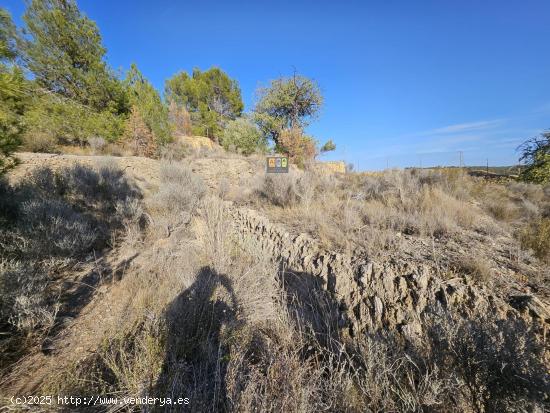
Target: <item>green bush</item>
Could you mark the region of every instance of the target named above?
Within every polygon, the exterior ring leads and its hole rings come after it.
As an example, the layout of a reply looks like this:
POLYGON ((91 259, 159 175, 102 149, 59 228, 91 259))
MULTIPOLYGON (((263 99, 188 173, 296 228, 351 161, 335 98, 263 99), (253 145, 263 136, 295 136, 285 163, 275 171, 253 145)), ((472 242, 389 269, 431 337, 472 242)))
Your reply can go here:
POLYGON ((10 163, 9 159, 11 155, 21 143, 21 136, 25 127, 21 119, 21 115, 24 111, 27 100, 24 95, 24 89, 26 82, 23 77, 22 72, 16 68, 9 69, 0 65, 0 174, 10 163))
POLYGON ((267 142, 255 125, 246 118, 238 118, 238 119, 228 122, 221 139, 222 146, 227 150, 232 149, 244 154, 249 155, 258 151, 265 151, 267 142))

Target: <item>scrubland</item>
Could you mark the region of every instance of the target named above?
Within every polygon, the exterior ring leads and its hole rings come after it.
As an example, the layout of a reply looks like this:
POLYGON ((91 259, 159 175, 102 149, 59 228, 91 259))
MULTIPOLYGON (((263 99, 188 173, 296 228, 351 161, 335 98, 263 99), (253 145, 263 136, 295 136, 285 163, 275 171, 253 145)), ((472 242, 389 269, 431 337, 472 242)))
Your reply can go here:
MULTIPOLYGON (((324 175, 308 169, 281 176, 249 174, 248 191, 228 190, 225 182, 212 189, 186 163, 172 156, 160 161, 160 183, 147 195, 111 161, 93 167, 77 166, 53 171, 44 166, 13 183, 3 183, 0 209, 1 381, 2 394, 29 391, 40 394, 188 397, 190 411, 297 412, 465 411, 470 412, 541 411, 550 408, 547 339, 539 333, 549 319, 534 324, 520 316, 497 320, 492 313, 473 318, 436 304, 422 315, 422 333, 413 341, 390 327, 352 336, 342 322, 342 308, 336 297, 311 275, 298 273, 259 251, 245 247, 234 237, 231 210, 251 207, 294 234, 306 232, 328 251, 385 262, 401 261, 426 264, 439 278, 465 277, 480 285, 505 291, 514 289, 538 296, 547 303, 549 250, 550 188, 513 182, 492 182, 471 178, 457 171, 393 170, 375 174, 324 175)), ((164 410, 160 407, 126 406, 124 410, 164 410)), ((117 410, 103 406, 94 408, 99 411, 117 410)))
POLYGON ((394 260, 399 258, 432 263, 442 275, 458 272, 468 272, 485 281, 492 282, 500 272, 531 278, 548 285, 548 265, 550 258, 548 227, 550 220, 550 187, 508 180, 498 182, 470 177, 459 169, 423 170, 415 169, 386 171, 378 173, 336 175, 323 175, 313 169, 308 171, 293 171, 290 177, 273 175, 256 181, 256 198, 250 201, 253 206, 264 211, 275 220, 283 222, 294 232, 307 232, 324 243, 330 249, 354 255, 366 254, 378 260, 394 260))

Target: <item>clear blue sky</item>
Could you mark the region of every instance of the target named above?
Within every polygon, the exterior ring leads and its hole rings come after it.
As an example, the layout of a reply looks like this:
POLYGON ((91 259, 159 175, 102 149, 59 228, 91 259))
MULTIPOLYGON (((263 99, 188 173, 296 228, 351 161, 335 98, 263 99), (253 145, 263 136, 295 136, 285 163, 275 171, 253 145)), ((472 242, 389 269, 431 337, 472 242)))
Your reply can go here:
MULTIPOLYGON (((458 151, 463 151, 466 164, 484 164, 487 157, 492 165, 514 164, 517 160, 516 146, 524 140, 550 127, 550 0, 514 0, 354 1, 295 0, 291 1, 207 0, 195 1, 113 1, 79 0, 79 7, 98 24, 108 53, 108 61, 114 68, 127 69, 133 61, 161 91, 166 78, 181 70, 219 66, 239 81, 247 111, 253 107, 255 88, 273 78, 291 74, 293 69, 318 81, 326 98, 321 117, 308 130, 322 141, 332 137, 339 149, 324 159, 345 159, 361 169, 377 169, 391 166, 454 164, 458 163, 458 151)), ((25 7, 23 0, 3 0, 18 24, 25 7)))

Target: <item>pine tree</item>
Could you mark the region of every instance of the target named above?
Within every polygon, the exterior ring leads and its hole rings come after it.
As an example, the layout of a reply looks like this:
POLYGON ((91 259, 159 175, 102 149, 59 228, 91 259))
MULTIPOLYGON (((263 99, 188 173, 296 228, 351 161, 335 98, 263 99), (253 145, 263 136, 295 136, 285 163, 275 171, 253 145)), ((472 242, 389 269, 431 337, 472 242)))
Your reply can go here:
POLYGON ((238 83, 220 69, 215 67, 203 72, 198 69, 194 69, 191 77, 185 72, 178 73, 166 82, 165 91, 167 98, 188 111, 191 117, 193 133, 214 138, 219 138, 225 125, 229 120, 233 120, 240 116, 244 107, 238 83))
POLYGON ((144 77, 135 64, 132 64, 130 69, 126 77, 125 82, 128 89, 128 94, 131 105, 137 109, 143 120, 152 132, 157 143, 162 144, 169 142, 172 138, 172 129, 169 120, 168 109, 162 100, 158 92, 148 80, 144 77))
POLYGON ((26 33, 31 36, 29 40, 22 42, 23 58, 30 71, 34 74, 36 81, 41 87, 99 111, 107 109, 117 113, 122 113, 128 110, 122 85, 109 69, 103 59, 106 51, 102 45, 99 31, 95 23, 80 12, 74 0, 32 0, 23 17, 26 24, 26 33))

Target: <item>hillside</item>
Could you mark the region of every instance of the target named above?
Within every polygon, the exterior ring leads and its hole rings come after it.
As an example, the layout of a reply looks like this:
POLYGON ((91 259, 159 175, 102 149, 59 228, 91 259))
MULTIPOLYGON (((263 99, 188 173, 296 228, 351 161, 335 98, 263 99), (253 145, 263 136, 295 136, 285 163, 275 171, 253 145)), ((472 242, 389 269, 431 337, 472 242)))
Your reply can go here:
MULTIPOLYGON (((180 161, 19 153, 20 164, 7 177, 0 208, 5 225, 1 233, 3 314, 2 359, 1 394, 98 395, 122 396, 187 398, 192 411, 517 411, 549 408, 549 357, 546 331, 550 322, 548 254, 523 247, 517 234, 541 217, 549 205, 548 187, 495 183, 447 172, 390 171, 380 174, 335 174, 293 170, 288 175, 264 176, 262 159, 228 155, 207 158, 191 157, 180 161)), ((114 407, 99 403, 89 409, 108 411, 114 407)))

